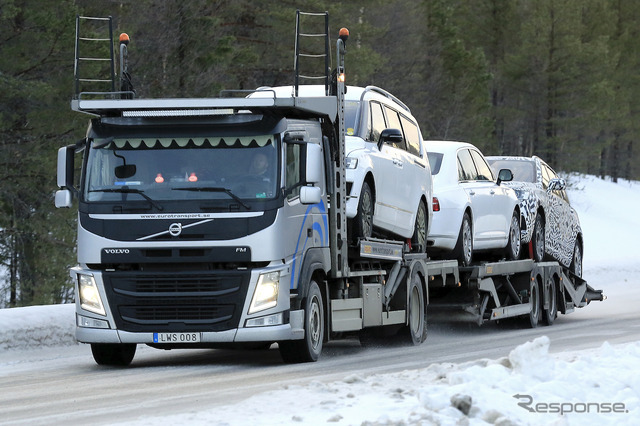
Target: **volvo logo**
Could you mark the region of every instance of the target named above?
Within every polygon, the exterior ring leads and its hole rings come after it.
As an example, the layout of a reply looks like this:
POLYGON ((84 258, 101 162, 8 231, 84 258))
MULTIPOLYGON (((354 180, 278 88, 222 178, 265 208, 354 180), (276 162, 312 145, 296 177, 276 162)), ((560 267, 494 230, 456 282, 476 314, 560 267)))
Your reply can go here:
POLYGON ((105 253, 110 254, 129 254, 131 250, 127 249, 104 249, 105 253))
POLYGON ((180 223, 172 223, 169 227, 169 232, 171 236, 176 237, 180 235, 182 231, 182 224, 180 223))

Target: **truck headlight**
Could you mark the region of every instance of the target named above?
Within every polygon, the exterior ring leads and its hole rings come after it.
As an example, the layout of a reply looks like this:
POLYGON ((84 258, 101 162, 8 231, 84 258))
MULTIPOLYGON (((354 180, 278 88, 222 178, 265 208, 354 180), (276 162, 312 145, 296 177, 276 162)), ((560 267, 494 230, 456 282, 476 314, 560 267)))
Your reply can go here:
POLYGON ((346 157, 345 161, 345 165, 347 169, 356 169, 358 164, 358 159, 356 158, 350 157, 346 157))
POLYGON ((106 316, 106 314, 94 277, 90 275, 78 274, 79 295, 81 307, 86 310, 101 315, 106 316))
POLYGON ((274 307, 277 303, 280 272, 270 272, 268 273, 260 274, 252 300, 249 309, 248 314, 250 314, 274 307))

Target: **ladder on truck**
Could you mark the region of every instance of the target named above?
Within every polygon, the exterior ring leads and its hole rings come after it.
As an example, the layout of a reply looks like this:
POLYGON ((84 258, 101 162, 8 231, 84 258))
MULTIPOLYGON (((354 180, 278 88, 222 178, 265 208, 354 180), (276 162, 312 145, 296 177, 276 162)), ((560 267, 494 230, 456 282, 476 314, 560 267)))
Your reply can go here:
POLYGON ((329 95, 330 79, 330 63, 329 20, 328 12, 318 13, 301 12, 297 9, 296 14, 295 60, 294 63, 294 96, 298 96, 299 83, 301 79, 317 82, 322 81, 325 87, 325 95, 329 95), (305 74, 320 68, 315 64, 319 61, 324 61, 324 74, 305 74), (307 31, 302 31, 302 21, 311 28, 307 31), (316 22, 312 23, 315 18, 323 18, 323 25, 316 22), (305 68, 301 63, 302 59, 311 66, 305 68))
MULTIPOLYGON (((348 195, 346 191, 344 103, 345 84, 344 79, 336 78, 333 82, 331 76, 329 22, 328 12, 318 13, 303 12, 297 9, 296 14, 296 25, 294 71, 294 98, 298 97, 301 80, 311 81, 313 85, 322 82, 325 96, 336 96, 337 106, 337 115, 327 118, 334 120, 337 144, 331 147, 332 161, 334 165, 333 174, 330 178, 329 209, 331 260, 331 270, 334 278, 341 278, 349 276, 346 207, 345 203, 348 195), (310 70, 319 70, 318 61, 322 63, 323 73, 311 74, 310 70), (302 62, 310 66, 303 67, 302 62)), ((345 46, 347 35, 340 34, 336 46, 337 63, 336 76, 344 75, 344 56, 346 52, 345 46)))
POLYGON ((75 57, 74 65, 75 97, 78 98, 82 95, 100 95, 104 96, 116 92, 115 61, 113 43, 112 17, 89 17, 76 15, 76 24, 75 57))

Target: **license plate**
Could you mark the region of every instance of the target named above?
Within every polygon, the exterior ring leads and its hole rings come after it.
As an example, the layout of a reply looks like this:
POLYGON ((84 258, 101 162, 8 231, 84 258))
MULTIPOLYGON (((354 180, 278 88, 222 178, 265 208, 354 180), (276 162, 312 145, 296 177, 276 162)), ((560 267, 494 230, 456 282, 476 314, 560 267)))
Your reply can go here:
POLYGON ((197 343, 201 341, 201 333, 153 333, 153 337, 154 343, 197 343))

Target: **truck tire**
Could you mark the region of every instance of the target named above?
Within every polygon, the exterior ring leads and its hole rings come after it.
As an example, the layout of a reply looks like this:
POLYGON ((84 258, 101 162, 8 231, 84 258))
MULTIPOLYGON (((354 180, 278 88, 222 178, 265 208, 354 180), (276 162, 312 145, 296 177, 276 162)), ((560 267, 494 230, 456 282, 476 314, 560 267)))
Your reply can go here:
POLYGON ((297 340, 282 341, 278 343, 280 353, 282 358, 285 363, 291 363, 314 362, 319 358, 323 345, 325 325, 325 316, 323 298, 316 280, 310 282, 308 294, 305 300, 305 334, 303 339, 297 340))
POLYGON ((428 218, 428 214, 427 209, 423 201, 420 201, 418 208, 414 229, 414 233, 412 237, 411 242, 412 252, 419 253, 426 253, 427 240, 428 218))
POLYGON ((413 345, 418 345, 424 342, 427 337, 427 323, 425 297, 422 282, 418 273, 414 272, 411 278, 411 282, 409 286, 409 292, 407 308, 408 324, 404 328, 399 331, 398 336, 406 343, 413 345))
POLYGON ((557 289, 555 279, 551 278, 549 286, 549 305, 548 309, 543 309, 543 317, 544 323, 548 326, 552 326, 557 314, 557 289))
POLYGON ((99 344, 95 343, 91 345, 92 354, 96 363, 99 365, 112 366, 127 366, 133 361, 137 346, 136 344, 99 344))
POLYGON ((510 223, 508 238, 507 244, 505 248, 505 255, 508 260, 517 260, 520 258, 521 246, 521 237, 520 216, 517 210, 514 210, 510 223))
POLYGON ((540 288, 538 280, 534 279, 531 283, 529 295, 529 302, 531 309, 528 316, 529 324, 531 328, 536 328, 539 322, 541 314, 541 305, 540 288))

